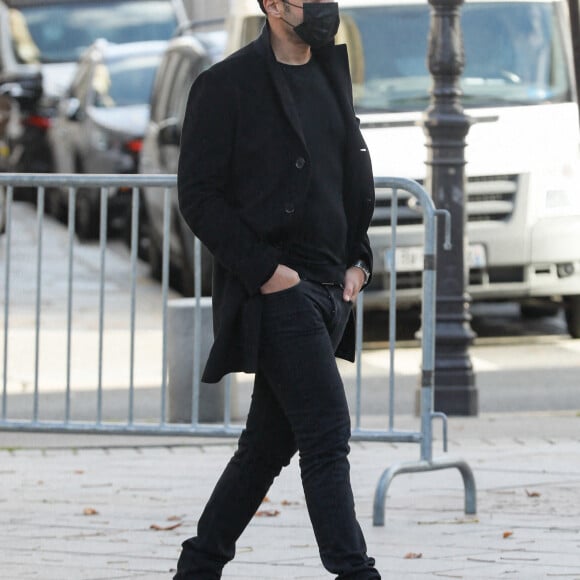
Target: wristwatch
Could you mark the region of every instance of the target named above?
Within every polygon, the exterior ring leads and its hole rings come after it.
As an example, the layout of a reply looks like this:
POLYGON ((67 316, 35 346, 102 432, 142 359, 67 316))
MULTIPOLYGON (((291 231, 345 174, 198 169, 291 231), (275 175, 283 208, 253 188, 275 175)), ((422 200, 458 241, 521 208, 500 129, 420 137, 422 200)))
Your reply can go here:
POLYGON ((353 264, 352 267, 355 267, 361 269, 364 275, 364 284, 365 286, 368 282, 370 278, 370 273, 369 269, 364 261, 360 260, 359 260, 353 264))

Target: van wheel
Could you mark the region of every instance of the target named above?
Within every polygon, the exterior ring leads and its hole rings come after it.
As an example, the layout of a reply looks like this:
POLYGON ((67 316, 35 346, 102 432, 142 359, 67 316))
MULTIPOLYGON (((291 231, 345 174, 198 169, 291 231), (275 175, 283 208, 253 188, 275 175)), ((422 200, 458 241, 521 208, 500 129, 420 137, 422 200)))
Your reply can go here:
POLYGON ((576 339, 580 338, 580 295, 566 297, 566 305, 565 312, 568 331, 572 337, 576 339))

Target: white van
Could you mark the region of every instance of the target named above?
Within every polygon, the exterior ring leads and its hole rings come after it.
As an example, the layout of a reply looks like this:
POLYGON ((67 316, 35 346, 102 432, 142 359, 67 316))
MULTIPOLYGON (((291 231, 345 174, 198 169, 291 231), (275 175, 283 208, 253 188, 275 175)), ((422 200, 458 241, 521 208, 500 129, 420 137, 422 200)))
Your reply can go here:
MULTIPOLYGON (((463 106, 474 122, 468 134, 466 152, 469 282, 468 290, 474 300, 507 300, 521 302, 523 314, 533 315, 565 305, 569 330, 574 337, 580 337, 580 239, 579 120, 568 10, 565 0, 471 0, 460 9, 466 64, 462 78, 463 106)), ((426 137, 420 122, 429 103, 431 80, 426 61, 431 8, 427 2, 415 0, 339 0, 342 24, 336 42, 348 42, 355 106, 372 157, 377 189, 377 205, 369 234, 375 257, 374 281, 365 294, 366 307, 388 307, 388 274, 384 251, 389 247, 391 190, 381 186, 382 177, 408 177, 424 183, 426 175, 426 137)), ((399 212, 398 245, 401 257, 398 261, 398 294, 400 306, 416 304, 420 299, 420 249, 422 226, 418 214, 407 208, 405 199, 399 212)), ((264 20, 255 0, 232 0, 228 28, 230 53, 256 37, 264 20)))

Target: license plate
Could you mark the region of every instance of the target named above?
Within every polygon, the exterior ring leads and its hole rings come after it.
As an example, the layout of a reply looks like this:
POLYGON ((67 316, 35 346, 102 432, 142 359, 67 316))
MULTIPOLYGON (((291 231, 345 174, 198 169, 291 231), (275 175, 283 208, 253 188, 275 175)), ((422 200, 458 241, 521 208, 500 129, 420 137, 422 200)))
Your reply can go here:
MULTIPOLYGON (((410 246, 412 247, 402 247, 396 248, 395 253, 396 268, 397 272, 409 272, 420 271, 423 269, 424 255, 424 251, 422 247, 410 246)), ((486 267, 486 258, 485 249, 482 244, 470 244, 468 248, 467 257, 470 269, 480 269, 486 267)), ((387 249, 384 254, 385 260, 385 268, 388 272, 392 271, 393 258, 392 249, 387 249)))
POLYGON ((468 248, 468 261, 470 269, 483 269, 486 265, 486 258, 485 247, 481 244, 470 244, 468 248))

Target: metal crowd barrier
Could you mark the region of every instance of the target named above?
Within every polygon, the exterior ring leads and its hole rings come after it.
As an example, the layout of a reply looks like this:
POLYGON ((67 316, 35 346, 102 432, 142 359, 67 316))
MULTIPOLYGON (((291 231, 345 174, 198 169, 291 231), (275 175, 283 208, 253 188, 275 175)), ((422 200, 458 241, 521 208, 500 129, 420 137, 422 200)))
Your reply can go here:
MULTIPOLYGON (((167 422, 167 320, 169 291, 170 225, 173 219, 171 198, 176 186, 175 175, 124 175, 0 174, 0 193, 5 195, 6 232, 0 239, 0 248, 4 274, 4 308, 0 429, 17 431, 194 435, 208 437, 232 437, 240 434, 241 426, 233 423, 231 415, 231 380, 226 381, 222 423, 202 424, 199 419, 201 380, 200 348, 203 339, 201 325, 201 244, 195 239, 194 255, 195 295, 192 358, 193 370, 191 424, 167 422), (163 196, 163 225, 161 296, 162 366, 160 379, 158 416, 148 421, 135 420, 134 405, 136 389, 134 374, 135 369, 136 305, 140 191, 144 187, 159 188, 163 196), (71 376, 71 351, 73 335, 74 264, 78 245, 75 234, 75 209, 78 189, 88 187, 100 189, 98 348, 98 370, 96 380, 96 402, 93 421, 77 421, 71 415, 71 401, 76 391, 71 376), (130 276, 130 319, 129 378, 127 387, 128 409, 126 421, 109 421, 103 414, 103 362, 108 234, 107 228, 108 190, 125 186, 131 189, 130 276), (41 419, 40 406, 42 393, 39 360, 42 320, 44 207, 48 188, 63 188, 68 191, 68 218, 67 222, 68 256, 66 291, 62 298, 66 303, 66 346, 65 350, 66 380, 61 421, 41 419), (8 379, 10 360, 11 278, 16 270, 11 260, 12 248, 14 193, 20 188, 36 189, 36 229, 34 339, 30 347, 34 352, 34 377, 32 413, 25 419, 11 418, 8 379)), ((420 447, 420 460, 393 465, 382 474, 375 492, 373 521, 375 525, 384 525, 384 504, 388 487, 393 478, 399 474, 457 468, 462 475, 465 491, 465 512, 472 515, 476 510, 475 482, 470 467, 460 459, 433 457, 433 420, 443 420, 443 448, 447 452, 447 417, 433 409, 434 381, 436 264, 437 227, 439 218, 445 218, 446 237, 449 241, 449 215, 436 210, 427 192, 414 181, 396 178, 381 179, 381 187, 392 188, 391 217, 391 243, 386 258, 390 267, 389 372, 387 387, 389 406, 387 429, 371 430, 361 427, 363 294, 357 300, 357 331, 356 396, 352 440, 418 443, 420 447), (395 429, 396 271, 398 191, 405 191, 415 197, 423 214, 424 234, 423 298, 422 302, 420 427, 416 432, 395 429)))

